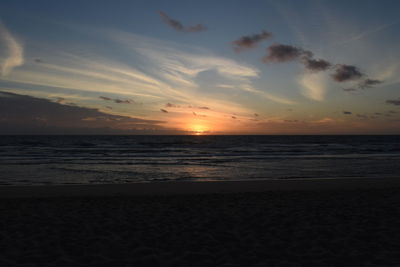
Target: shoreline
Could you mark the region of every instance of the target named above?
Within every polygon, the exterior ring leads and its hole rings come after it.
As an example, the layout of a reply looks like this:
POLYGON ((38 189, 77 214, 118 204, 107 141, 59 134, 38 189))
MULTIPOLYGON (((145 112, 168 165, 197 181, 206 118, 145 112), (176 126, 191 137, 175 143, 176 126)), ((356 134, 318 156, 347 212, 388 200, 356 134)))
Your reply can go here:
POLYGON ((0 186, 0 199, 25 198, 43 198, 66 197, 110 197, 121 196, 125 197, 142 196, 173 195, 219 194, 234 193, 268 192, 275 191, 327 191, 370 190, 379 189, 400 188, 400 178, 322 178, 318 179, 312 178, 313 179, 260 180, 212 181, 190 181, 168 182, 135 183, 123 184, 61 185, 12 185, 0 186))

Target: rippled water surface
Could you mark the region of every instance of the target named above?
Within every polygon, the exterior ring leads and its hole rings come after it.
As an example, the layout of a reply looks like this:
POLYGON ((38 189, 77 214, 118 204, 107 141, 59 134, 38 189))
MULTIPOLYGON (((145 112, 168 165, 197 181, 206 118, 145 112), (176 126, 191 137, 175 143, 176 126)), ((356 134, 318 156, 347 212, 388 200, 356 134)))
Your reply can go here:
POLYGON ((397 177, 400 173, 400 136, 0 136, 0 184, 14 185, 19 184, 73 184, 142 182, 184 180, 229 180, 266 179, 356 177, 397 177))

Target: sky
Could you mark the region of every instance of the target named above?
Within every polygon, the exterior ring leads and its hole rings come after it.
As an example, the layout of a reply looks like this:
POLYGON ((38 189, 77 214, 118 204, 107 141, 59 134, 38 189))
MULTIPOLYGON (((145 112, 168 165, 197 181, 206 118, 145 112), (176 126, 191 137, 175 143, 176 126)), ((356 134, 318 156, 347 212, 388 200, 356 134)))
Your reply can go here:
POLYGON ((163 1, 159 0, 133 1, 41 1, 2 0, 0 4, 0 134, 278 134, 400 134, 400 34, 400 1, 348 1, 309 0, 257 1, 234 0, 208 1, 163 1))

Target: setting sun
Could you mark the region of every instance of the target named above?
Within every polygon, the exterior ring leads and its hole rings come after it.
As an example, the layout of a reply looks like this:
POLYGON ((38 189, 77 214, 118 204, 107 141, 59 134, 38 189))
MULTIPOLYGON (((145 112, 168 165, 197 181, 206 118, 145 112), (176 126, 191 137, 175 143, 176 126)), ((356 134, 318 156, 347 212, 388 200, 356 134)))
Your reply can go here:
POLYGON ((189 131, 193 133, 195 135, 202 135, 208 133, 209 131, 207 127, 203 125, 195 124, 197 125, 193 125, 189 127, 189 131))

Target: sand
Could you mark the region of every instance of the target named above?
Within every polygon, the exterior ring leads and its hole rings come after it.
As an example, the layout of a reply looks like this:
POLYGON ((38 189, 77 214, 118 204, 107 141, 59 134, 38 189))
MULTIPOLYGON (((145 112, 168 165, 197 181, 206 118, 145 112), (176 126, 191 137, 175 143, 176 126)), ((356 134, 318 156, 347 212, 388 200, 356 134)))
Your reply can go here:
POLYGON ((66 186, 8 187, 0 187, 0 266, 344 266, 400 266, 400 182, 396 179, 378 179, 358 180, 333 179, 324 181, 319 180, 213 183, 165 183, 132 185, 66 186))

